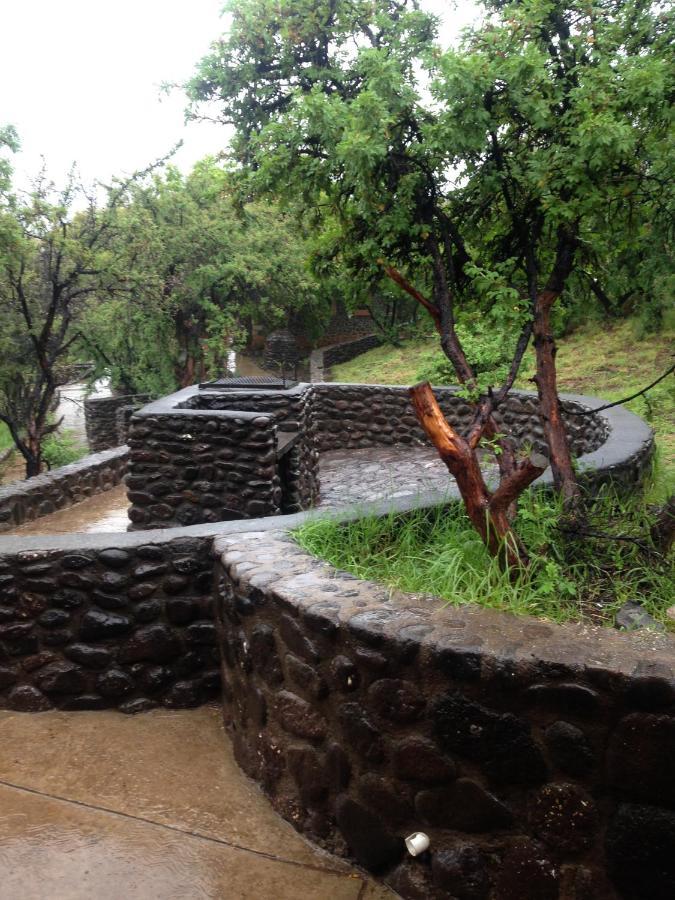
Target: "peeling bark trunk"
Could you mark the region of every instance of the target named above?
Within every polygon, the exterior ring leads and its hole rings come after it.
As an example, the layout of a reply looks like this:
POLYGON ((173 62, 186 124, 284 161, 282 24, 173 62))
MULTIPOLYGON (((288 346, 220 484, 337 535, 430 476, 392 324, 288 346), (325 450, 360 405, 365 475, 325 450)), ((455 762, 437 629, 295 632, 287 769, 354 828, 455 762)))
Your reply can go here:
POLYGON ((557 291, 544 290, 536 299, 533 330, 536 359, 536 375, 534 379, 536 384, 539 398, 539 411, 550 453, 550 460, 555 487, 562 495, 566 506, 573 507, 579 503, 581 497, 580 490, 573 467, 569 444, 561 412, 557 390, 555 361, 556 347, 551 328, 550 315, 553 304, 559 295, 557 291))
POLYGON ((21 450, 24 456, 26 467, 26 479, 40 475, 42 467, 42 458, 41 438, 38 436, 33 428, 29 428, 29 432, 25 442, 25 450, 21 450))
POLYGON ((430 384, 426 381, 411 388, 410 393, 415 411, 420 424, 448 469, 455 479, 469 518, 491 554, 498 558, 503 567, 516 569, 527 565, 529 561, 525 548, 511 527, 508 511, 516 497, 544 471, 548 464, 546 458, 536 454, 516 464, 510 475, 503 479, 498 489, 492 494, 484 480, 475 448, 452 428, 445 418, 437 402, 430 384))

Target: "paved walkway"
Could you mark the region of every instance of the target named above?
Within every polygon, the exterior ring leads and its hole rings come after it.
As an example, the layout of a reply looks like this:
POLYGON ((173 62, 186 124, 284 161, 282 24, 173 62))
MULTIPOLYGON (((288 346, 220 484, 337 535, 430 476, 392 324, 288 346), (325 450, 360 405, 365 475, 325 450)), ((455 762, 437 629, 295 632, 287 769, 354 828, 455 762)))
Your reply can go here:
POLYGON ((320 481, 321 491, 320 508, 333 508, 379 500, 412 496, 431 491, 446 491, 453 496, 457 494, 455 483, 434 448, 417 446, 405 447, 392 446, 352 450, 327 451, 320 456, 320 481))
POLYGON ((244 776, 235 763, 216 707, 182 711, 153 711, 133 718, 114 712, 25 714, 0 711, 0 900, 340 900, 384 900, 396 896, 344 863, 313 848, 274 812, 255 784, 244 776))

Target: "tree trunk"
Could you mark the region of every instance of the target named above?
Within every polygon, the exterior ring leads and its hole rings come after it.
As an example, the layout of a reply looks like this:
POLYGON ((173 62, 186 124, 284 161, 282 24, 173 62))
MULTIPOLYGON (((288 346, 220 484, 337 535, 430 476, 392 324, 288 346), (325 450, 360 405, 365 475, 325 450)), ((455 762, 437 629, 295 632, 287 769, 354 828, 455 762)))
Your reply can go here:
POLYGON ((550 453, 550 461, 555 487, 562 494, 564 502, 567 507, 577 506, 581 496, 579 487, 573 467, 569 444, 561 412, 557 390, 555 361, 556 347, 551 329, 550 316, 552 306, 558 296, 558 292, 545 290, 536 299, 533 330, 536 359, 536 375, 534 379, 537 386, 539 401, 539 411, 550 453))
POLYGON ((524 547, 511 527, 508 509, 521 492, 544 471, 548 464, 546 458, 535 454, 517 464, 511 474, 502 480, 498 489, 492 494, 486 486, 475 449, 449 425, 437 403, 430 384, 425 382, 410 388, 410 393, 417 417, 423 429, 448 469, 455 479, 469 518, 491 554, 498 558, 503 567, 516 569, 527 565, 529 561, 524 547))
POLYGON ((193 355, 188 351, 187 356, 180 381, 180 387, 183 388, 191 386, 194 382, 195 378, 195 360, 193 355))
POLYGON ((21 451, 24 457, 26 466, 26 478, 28 479, 36 476, 41 473, 42 465, 42 450, 40 437, 36 432, 33 426, 30 426, 28 435, 21 451))
POLYGON ((658 514, 651 531, 652 540, 656 546, 664 555, 669 553, 675 542, 675 495, 669 498, 658 511, 658 514))

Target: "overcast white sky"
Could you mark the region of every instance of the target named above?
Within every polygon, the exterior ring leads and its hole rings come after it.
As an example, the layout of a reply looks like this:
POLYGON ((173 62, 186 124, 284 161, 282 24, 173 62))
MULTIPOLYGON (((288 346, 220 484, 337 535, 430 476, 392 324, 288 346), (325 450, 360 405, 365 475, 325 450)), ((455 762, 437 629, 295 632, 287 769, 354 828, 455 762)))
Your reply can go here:
MULTIPOLYGON (((160 83, 186 80, 211 43, 223 31, 224 23, 219 14, 224 0, 116 0, 110 4, 97 0, 15 0, 3 7, 3 29, 0 56, 0 125, 13 124, 19 133, 23 150, 13 160, 16 184, 24 186, 39 167, 41 154, 46 157, 50 175, 60 182, 75 160, 86 183, 137 170, 166 153, 179 139, 185 142, 174 161, 185 171, 202 156, 222 149, 227 137, 222 127, 201 123, 183 124, 184 99, 180 92, 160 97, 160 83)), ((454 12, 444 0, 423 0, 423 5, 444 17, 444 37, 448 38, 476 15, 474 2, 459 2, 454 12)))

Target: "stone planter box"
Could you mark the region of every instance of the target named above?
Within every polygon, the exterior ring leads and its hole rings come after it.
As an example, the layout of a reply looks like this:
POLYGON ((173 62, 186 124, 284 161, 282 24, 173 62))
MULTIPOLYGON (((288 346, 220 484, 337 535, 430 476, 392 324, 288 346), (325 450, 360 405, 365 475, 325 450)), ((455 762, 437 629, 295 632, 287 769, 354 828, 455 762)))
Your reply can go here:
POLYGON ((218 579, 217 626, 223 661, 223 702, 226 722, 240 766, 264 788, 276 810, 315 843, 359 862, 406 898, 471 898, 475 900, 535 900, 621 898, 661 900, 671 897, 675 874, 675 779, 671 771, 675 744, 675 639, 649 631, 629 635, 581 625, 562 626, 467 606, 450 608, 433 598, 395 593, 337 571, 299 549, 287 532, 262 531, 216 538, 218 579), (430 835, 430 850, 414 860, 405 850, 404 838, 417 830, 430 835))

